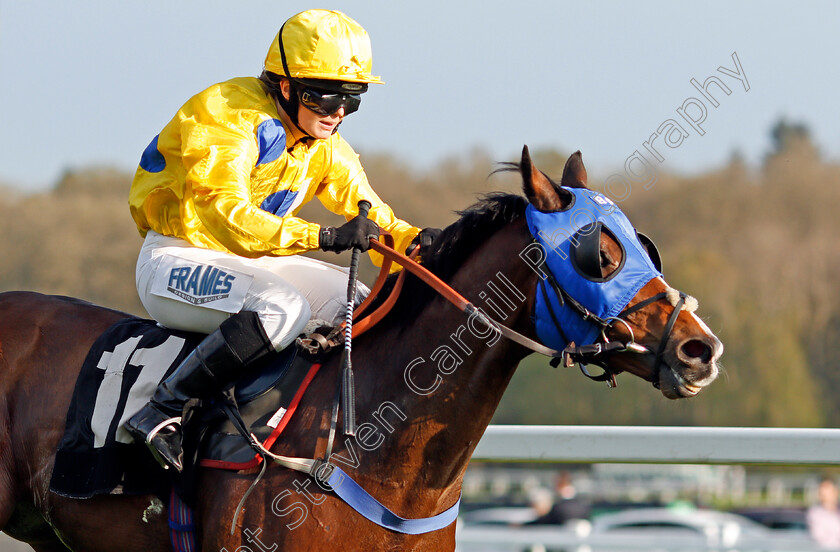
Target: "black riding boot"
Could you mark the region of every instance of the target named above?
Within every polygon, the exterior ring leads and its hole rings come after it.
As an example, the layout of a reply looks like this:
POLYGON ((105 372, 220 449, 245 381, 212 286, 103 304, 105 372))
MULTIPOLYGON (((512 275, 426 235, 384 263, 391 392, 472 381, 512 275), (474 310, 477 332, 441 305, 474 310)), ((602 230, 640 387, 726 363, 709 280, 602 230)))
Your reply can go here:
POLYGON ((180 472, 183 466, 182 437, 180 425, 182 411, 185 403, 192 398, 203 399, 213 397, 243 375, 249 369, 273 353, 274 350, 255 312, 244 311, 234 315, 223 322, 217 330, 207 336, 170 376, 160 383, 149 403, 123 425, 138 442, 145 442, 164 468, 171 467, 180 472))

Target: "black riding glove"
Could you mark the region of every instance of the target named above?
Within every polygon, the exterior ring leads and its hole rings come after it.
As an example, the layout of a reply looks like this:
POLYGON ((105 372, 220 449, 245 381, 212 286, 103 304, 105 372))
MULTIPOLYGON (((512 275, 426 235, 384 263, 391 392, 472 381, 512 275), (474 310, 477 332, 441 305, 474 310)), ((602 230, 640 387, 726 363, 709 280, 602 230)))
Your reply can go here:
POLYGON ((357 216, 340 227, 325 227, 321 229, 319 240, 319 248, 326 251, 340 252, 353 248, 358 248, 362 251, 367 251, 370 247, 370 238, 379 238, 380 232, 378 225, 370 219, 361 216, 357 216))
POLYGON ((420 247, 419 255, 422 257, 429 249, 432 244, 438 237, 441 234, 442 230, 438 228, 425 228, 414 238, 406 250, 406 254, 409 255, 413 252, 416 247, 420 247))

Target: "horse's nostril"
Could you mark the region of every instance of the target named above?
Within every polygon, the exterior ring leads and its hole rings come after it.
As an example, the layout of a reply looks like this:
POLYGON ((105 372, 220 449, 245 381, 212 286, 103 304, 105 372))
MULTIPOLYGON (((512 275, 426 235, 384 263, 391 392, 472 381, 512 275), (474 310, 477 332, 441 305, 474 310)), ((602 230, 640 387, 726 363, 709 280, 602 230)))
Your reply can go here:
POLYGON ((682 344, 681 348, 683 353, 689 358, 701 360, 704 363, 708 363, 711 359, 713 353, 711 347, 701 340, 691 339, 682 344))

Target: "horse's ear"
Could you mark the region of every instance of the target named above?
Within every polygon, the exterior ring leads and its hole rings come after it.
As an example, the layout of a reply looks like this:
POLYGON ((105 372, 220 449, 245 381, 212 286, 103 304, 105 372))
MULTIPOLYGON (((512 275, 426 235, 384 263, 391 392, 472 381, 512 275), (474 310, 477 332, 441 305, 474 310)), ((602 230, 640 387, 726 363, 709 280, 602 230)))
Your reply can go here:
POLYGON ((582 159, 581 152, 577 151, 570 156, 565 165, 560 185, 572 188, 587 188, 587 174, 582 159))
POLYGON ((520 168, 523 179, 523 190, 530 203, 541 212, 552 212, 559 211, 565 208, 571 200, 571 194, 555 186, 553 182, 532 163, 527 145, 523 148, 520 168))

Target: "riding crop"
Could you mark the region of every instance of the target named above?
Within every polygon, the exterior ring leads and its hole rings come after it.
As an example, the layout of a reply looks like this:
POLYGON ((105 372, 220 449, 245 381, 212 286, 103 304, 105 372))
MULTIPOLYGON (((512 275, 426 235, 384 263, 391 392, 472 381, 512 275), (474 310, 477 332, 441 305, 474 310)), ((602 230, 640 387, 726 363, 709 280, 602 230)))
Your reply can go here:
MULTIPOLYGON (((359 259, 361 251, 359 248, 353 248, 349 271, 345 328, 344 349, 342 357, 342 390, 341 394, 343 411, 344 431, 345 435, 351 436, 355 435, 356 428, 355 419, 355 403, 354 380, 351 360, 353 315, 355 303, 359 259)), ((359 211, 359 216, 367 217, 371 204, 367 201, 363 200, 358 203, 359 211)))

